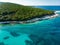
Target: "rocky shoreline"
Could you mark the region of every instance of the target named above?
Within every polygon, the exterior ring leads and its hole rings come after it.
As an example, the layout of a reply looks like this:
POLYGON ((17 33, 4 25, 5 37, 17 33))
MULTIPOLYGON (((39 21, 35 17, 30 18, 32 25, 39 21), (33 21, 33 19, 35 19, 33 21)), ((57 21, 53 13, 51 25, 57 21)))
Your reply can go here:
POLYGON ((54 15, 47 16, 49 15, 39 18, 35 18, 30 20, 24 21, 4 21, 0 22, 0 24, 16 24, 14 23, 21 24, 32 23, 37 22, 35 21, 40 21, 49 19, 54 18, 58 16, 58 14, 54 14, 54 15))

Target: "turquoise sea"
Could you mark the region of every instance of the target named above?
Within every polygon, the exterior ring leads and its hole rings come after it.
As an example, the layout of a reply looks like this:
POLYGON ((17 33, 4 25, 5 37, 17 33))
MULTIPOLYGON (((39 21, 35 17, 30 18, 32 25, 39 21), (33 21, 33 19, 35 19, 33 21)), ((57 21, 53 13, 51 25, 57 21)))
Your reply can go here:
MULTIPOLYGON (((38 21, 34 23, 24 24, 0 24, 0 45, 60 45, 60 14, 58 13, 59 16, 58 17, 46 20, 38 21)), ((51 8, 52 8, 52 10, 56 9, 57 11, 59 9, 60 11, 60 5, 57 9, 55 5, 53 9, 52 6, 48 6, 51 8)), ((48 7, 47 9, 50 10, 48 7)), ((36 7, 39 8, 41 7, 36 7)), ((46 5, 45 8, 46 9, 46 5)))

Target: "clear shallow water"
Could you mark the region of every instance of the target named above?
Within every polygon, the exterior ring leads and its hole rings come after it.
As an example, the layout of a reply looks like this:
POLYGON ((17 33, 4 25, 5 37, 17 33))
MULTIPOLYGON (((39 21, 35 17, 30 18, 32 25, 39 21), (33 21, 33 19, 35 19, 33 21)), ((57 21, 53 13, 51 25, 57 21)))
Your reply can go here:
POLYGON ((6 25, 0 24, 0 45, 60 45, 60 13, 58 17, 46 20, 40 21, 34 23, 26 24, 13 24, 15 25, 10 24, 6 25))

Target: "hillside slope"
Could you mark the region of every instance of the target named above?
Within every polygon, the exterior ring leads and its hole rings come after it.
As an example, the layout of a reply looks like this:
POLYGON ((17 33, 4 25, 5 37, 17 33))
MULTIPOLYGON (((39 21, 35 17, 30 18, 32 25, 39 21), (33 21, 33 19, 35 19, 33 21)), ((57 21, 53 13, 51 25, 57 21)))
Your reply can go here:
POLYGON ((54 11, 46 10, 38 8, 36 8, 29 6, 25 6, 17 4, 9 3, 0 2, 0 21, 23 21, 28 20, 39 17, 39 18, 43 16, 50 15, 54 14, 54 11))

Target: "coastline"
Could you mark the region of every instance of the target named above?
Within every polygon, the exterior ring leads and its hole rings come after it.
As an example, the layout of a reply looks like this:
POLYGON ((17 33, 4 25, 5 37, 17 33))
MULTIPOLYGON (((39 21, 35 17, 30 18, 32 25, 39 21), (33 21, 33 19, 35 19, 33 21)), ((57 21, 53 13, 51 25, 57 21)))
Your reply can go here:
POLYGON ((59 15, 57 14, 53 14, 55 15, 50 15, 44 16, 40 18, 35 18, 30 20, 24 21, 4 21, 0 22, 0 24, 16 24, 14 23, 21 24, 32 23, 36 22, 37 21, 47 20, 53 18, 57 17, 59 15))

